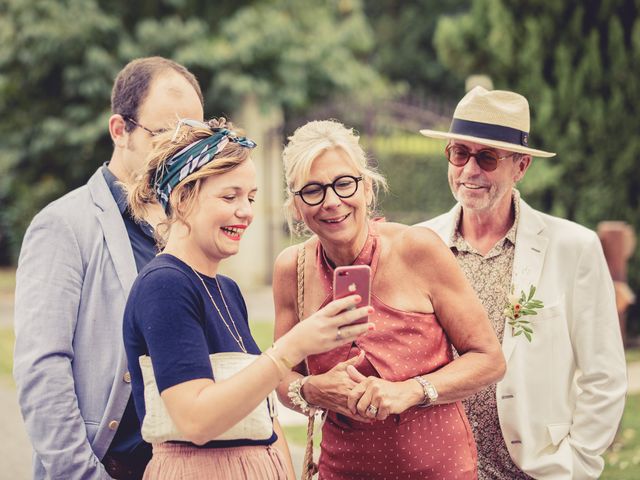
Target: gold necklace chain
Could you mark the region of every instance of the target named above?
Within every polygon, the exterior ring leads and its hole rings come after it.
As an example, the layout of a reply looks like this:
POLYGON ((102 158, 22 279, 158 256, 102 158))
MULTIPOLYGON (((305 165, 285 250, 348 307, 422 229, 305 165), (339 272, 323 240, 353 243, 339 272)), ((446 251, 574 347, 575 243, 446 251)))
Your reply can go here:
POLYGON ((216 277, 212 277, 214 279, 227 312, 227 313, 235 331, 235 334, 234 334, 219 308, 213 298, 210 292, 203 279, 197 271, 192 267, 191 267, 193 271, 200 280, 203 286, 218 314, 223 321, 225 325, 229 332, 236 342, 240 347, 244 353, 248 353, 243 341, 242 337, 239 332, 228 307, 218 281, 216 277))

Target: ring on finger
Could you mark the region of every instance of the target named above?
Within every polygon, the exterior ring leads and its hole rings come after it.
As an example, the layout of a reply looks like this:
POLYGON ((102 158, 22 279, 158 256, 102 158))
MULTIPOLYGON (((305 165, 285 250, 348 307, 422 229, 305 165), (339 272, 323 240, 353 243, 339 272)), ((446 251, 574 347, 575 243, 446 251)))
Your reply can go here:
POLYGON ((369 405, 366 411, 371 414, 371 416, 375 417, 376 416, 378 412, 378 408, 377 407, 373 405, 369 405))
POLYGON ((342 339, 342 332, 341 328, 338 328, 337 331, 336 337, 335 337, 337 341, 343 340, 342 339))

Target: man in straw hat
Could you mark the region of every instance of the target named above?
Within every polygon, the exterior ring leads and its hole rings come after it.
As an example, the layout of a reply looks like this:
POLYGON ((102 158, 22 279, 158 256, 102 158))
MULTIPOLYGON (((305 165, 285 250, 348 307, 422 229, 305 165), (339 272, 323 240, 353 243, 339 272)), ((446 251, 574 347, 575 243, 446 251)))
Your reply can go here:
POLYGON ((451 211, 419 225, 435 230, 449 246, 487 310, 507 361, 507 372, 502 381, 467 399, 465 406, 478 446, 480 479, 578 479, 597 478, 603 470, 602 454, 612 441, 623 411, 626 388, 626 369, 612 283, 598 238, 595 233, 577 224, 536 211, 522 200, 514 185, 524 177, 533 157, 551 157, 556 154, 529 148, 529 105, 523 96, 509 91, 489 91, 477 86, 459 102, 449 132, 421 130, 422 135, 447 140, 448 180, 457 204, 451 211))

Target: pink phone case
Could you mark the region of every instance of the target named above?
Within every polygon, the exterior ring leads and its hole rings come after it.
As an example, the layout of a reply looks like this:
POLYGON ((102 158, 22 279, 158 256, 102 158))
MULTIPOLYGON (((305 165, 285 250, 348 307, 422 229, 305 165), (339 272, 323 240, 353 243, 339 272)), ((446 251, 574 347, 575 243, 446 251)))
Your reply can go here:
MULTIPOLYGON (((368 265, 354 265, 350 266, 345 266, 337 267, 334 272, 333 288, 334 294, 334 300, 355 294, 360 295, 361 300, 357 306, 359 308, 370 304, 370 292, 371 270, 368 265)), ((354 321, 353 324, 360 323, 365 323, 369 320, 367 315, 354 321)))

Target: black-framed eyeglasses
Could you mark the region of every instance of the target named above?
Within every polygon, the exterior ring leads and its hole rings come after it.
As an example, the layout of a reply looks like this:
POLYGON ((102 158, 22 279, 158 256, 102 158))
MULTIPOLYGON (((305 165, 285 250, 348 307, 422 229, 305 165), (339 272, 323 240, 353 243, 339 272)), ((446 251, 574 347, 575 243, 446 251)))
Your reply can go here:
POLYGON ((362 176, 357 177, 349 175, 345 175, 336 178, 332 183, 323 184, 315 182, 309 183, 304 186, 298 191, 292 191, 293 195, 299 195, 303 202, 310 206, 315 206, 321 204, 325 200, 327 188, 331 188, 339 198, 348 198, 354 195, 358 188, 358 183, 363 180, 362 176))
POLYGON ((154 137, 161 134, 166 132, 169 129, 164 129, 152 130, 144 126, 132 118, 127 116, 123 116, 123 118, 127 121, 131 123, 136 127, 140 128, 147 132, 153 137, 154 137))
POLYGON ((513 156, 516 152, 503 156, 499 156, 495 150, 485 149, 472 153, 465 147, 460 145, 450 144, 445 148, 445 153, 449 163, 457 167, 464 167, 468 162, 471 157, 475 157, 476 162, 481 169, 488 172, 493 171, 497 168, 499 160, 513 156))

